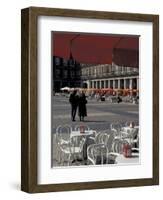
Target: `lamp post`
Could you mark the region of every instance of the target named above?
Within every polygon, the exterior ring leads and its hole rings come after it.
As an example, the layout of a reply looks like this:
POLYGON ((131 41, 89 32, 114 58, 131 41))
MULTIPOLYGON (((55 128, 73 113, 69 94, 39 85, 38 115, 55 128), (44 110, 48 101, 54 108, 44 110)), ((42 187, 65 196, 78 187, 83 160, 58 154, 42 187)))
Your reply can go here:
POLYGON ((72 51, 72 43, 76 38, 80 36, 80 34, 77 34, 77 35, 73 37, 70 41, 70 57, 69 58, 70 62, 76 59, 73 58, 72 51))
MULTIPOLYGON (((77 64, 74 62, 75 60, 72 54, 72 44, 75 39, 81 35, 79 34, 75 35, 70 41, 70 51, 69 62, 70 66, 75 65, 77 64)), ((73 76, 76 74, 76 69, 77 71, 76 67, 72 69, 70 69, 74 71, 74 75, 73 76)), ((73 79, 74 85, 73 83, 74 88, 76 84, 75 85, 75 80, 73 79)), ((75 77, 71 77, 73 78, 75 77)))

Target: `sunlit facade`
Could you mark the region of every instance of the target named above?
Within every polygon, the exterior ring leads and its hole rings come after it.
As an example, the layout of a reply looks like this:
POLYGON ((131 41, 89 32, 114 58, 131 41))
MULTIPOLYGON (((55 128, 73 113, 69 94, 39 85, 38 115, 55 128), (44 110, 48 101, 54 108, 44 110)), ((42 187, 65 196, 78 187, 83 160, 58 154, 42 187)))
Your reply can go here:
POLYGON ((139 68, 138 68, 119 66, 113 64, 111 65, 107 64, 93 65, 85 64, 81 64, 81 72, 82 76, 81 77, 83 82, 85 83, 84 86, 89 89, 89 88, 100 89, 106 88, 119 89, 135 89, 139 90, 139 68))

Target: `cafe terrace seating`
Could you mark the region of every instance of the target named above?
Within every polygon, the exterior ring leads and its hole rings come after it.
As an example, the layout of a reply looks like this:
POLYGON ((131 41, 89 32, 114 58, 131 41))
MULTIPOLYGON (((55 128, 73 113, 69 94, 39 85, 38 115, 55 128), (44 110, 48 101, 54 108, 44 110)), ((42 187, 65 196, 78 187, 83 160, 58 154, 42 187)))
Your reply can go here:
POLYGON ((78 165, 89 164, 93 165, 100 164, 111 164, 116 163, 116 159, 118 155, 123 155, 123 147, 126 145, 131 146, 131 150, 139 152, 139 126, 135 126, 135 124, 130 122, 126 122, 124 127, 119 123, 115 123, 111 124, 111 129, 109 129, 97 132, 92 130, 87 126, 84 125, 80 126, 75 126, 74 131, 72 129, 69 125, 59 126, 57 127, 56 132, 57 151, 58 159, 58 163, 60 166, 67 165, 74 165, 74 164, 78 165))

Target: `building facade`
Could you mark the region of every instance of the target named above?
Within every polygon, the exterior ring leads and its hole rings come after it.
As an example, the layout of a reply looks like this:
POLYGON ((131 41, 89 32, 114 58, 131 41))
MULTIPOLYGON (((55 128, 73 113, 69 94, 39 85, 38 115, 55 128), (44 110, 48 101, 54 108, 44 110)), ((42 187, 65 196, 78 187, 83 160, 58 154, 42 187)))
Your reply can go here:
POLYGON ((76 88, 100 89, 106 88, 117 89, 132 89, 139 90, 139 68, 130 67, 122 66, 118 66, 114 64, 97 64, 99 65, 91 64, 81 64, 72 59, 67 60, 67 59, 62 58, 54 56, 53 59, 53 91, 56 92, 60 92, 61 88, 65 87, 76 88))
POLYGON ((79 63, 71 59, 69 60, 59 57, 53 56, 53 91, 56 92, 60 92, 61 88, 66 87, 70 87, 72 88, 77 87, 81 87, 81 68, 79 63))
POLYGON ((109 65, 110 64, 97 65, 81 64, 81 68, 82 80, 85 84, 84 83, 85 88, 91 89, 89 88, 100 89, 106 88, 119 89, 134 89, 139 90, 139 68, 128 67, 113 65, 115 64, 109 65))

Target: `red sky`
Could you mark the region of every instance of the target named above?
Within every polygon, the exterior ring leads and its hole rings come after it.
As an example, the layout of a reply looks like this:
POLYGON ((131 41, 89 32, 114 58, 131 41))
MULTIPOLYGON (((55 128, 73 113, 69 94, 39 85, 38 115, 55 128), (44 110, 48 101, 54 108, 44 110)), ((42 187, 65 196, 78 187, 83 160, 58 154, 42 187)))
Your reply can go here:
MULTIPOLYGON (((137 52, 138 55, 139 45, 139 36, 133 36, 115 35, 93 34, 74 33, 62 32, 54 32, 53 35, 53 55, 56 56, 62 57, 68 59, 70 56, 70 52, 72 52, 72 55, 75 60, 81 63, 103 64, 109 63, 110 64, 112 63, 113 59, 114 50, 116 50, 116 54, 118 49, 124 52, 123 56, 127 58, 127 54, 124 53, 127 52, 133 53, 137 52), (72 39, 72 45, 70 45, 71 41, 72 39)), ((120 53, 118 56, 118 60, 121 60, 120 56, 119 58, 120 53)), ((136 56, 132 56, 133 60, 136 56)), ((123 61, 124 63, 124 59, 123 57, 123 61)))

